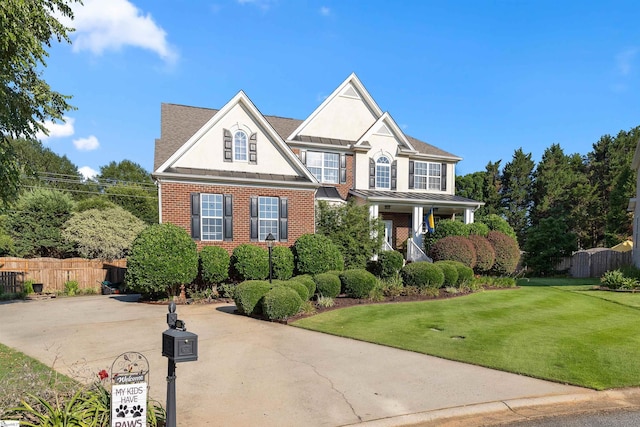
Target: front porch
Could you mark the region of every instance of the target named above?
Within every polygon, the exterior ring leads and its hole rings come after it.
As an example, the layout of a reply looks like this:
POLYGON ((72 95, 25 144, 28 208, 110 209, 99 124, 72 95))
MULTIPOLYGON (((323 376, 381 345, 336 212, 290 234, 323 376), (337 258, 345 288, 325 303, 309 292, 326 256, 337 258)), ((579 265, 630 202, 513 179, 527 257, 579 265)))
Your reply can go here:
POLYGON ((388 191, 351 191, 351 195, 356 197, 360 203, 369 203, 370 217, 379 218, 385 223, 385 237, 382 250, 397 250, 403 253, 407 261, 428 260, 427 256, 423 250, 423 237, 427 231, 426 223, 428 214, 432 211, 436 222, 440 219, 454 219, 461 216, 465 224, 474 223, 474 212, 484 203, 454 195, 440 194, 410 193, 400 193, 388 191))

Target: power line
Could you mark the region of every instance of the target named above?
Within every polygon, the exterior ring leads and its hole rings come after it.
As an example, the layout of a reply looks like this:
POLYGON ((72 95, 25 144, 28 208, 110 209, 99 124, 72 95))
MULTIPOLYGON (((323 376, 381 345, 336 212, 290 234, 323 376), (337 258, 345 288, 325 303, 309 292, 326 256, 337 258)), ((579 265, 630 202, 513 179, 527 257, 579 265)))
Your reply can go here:
MULTIPOLYGON (((129 194, 115 193, 110 193, 106 194, 102 192, 94 191, 77 190, 65 188, 61 190, 63 190, 68 192, 77 193, 93 194, 97 195, 108 196, 124 197, 137 198, 152 199, 156 199, 156 197, 152 196, 133 195, 129 194)), ((27 188, 32 189, 43 188, 38 186, 18 185, 22 188, 27 188)))

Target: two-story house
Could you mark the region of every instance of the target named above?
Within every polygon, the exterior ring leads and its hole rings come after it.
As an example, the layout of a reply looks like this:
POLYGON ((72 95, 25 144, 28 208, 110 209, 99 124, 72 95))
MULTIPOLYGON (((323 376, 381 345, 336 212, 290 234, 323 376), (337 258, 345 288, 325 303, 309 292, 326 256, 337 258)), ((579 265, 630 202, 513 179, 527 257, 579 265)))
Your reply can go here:
POLYGON ((230 250, 243 243, 262 242, 270 232, 283 244, 292 245, 300 235, 315 232, 315 207, 318 200, 341 203, 350 198, 369 205, 371 216, 381 218, 385 224, 385 249, 406 249, 411 260, 420 256, 425 217, 430 210, 439 218, 463 217, 465 223, 473 222, 474 212, 483 203, 455 195, 455 165, 461 158, 405 134, 387 111, 383 112, 355 74, 352 74, 304 120, 263 115, 242 90, 219 110, 168 104, 161 105, 161 137, 156 140, 154 174, 159 187, 160 222, 171 222, 188 230, 199 246, 213 244, 230 250))

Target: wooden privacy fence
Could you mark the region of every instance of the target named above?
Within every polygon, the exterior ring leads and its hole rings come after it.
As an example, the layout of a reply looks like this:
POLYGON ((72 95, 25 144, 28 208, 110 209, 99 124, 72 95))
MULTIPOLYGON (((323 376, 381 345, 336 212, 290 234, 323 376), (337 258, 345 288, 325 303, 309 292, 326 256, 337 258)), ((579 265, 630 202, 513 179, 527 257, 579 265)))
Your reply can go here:
POLYGON ((68 281, 77 281, 80 289, 93 289, 99 293, 103 281, 107 280, 113 283, 123 282, 126 269, 126 259, 108 261, 77 258, 66 259, 44 258, 27 259, 10 257, 0 257, 0 286, 4 283, 1 278, 3 273, 8 277, 13 275, 19 283, 20 291, 22 287, 22 283, 27 280, 32 280, 36 283, 43 283, 43 292, 59 292, 64 291, 64 284, 68 281))
POLYGON ((556 269, 560 271, 568 271, 571 276, 577 278, 586 278, 590 277, 597 278, 601 277, 606 271, 614 270, 623 266, 632 264, 632 252, 619 252, 604 248, 596 248, 592 249, 574 252, 572 256, 563 258, 556 264, 556 269))

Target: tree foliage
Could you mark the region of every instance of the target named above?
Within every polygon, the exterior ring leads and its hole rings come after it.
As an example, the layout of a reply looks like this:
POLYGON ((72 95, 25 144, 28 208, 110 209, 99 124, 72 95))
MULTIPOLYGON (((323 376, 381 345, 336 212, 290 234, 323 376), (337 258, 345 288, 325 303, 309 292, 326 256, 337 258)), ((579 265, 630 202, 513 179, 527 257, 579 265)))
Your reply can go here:
POLYGON ((92 209, 74 213, 69 220, 65 223, 62 236, 74 245, 76 250, 82 257, 112 260, 126 257, 135 238, 146 227, 145 223, 120 207, 115 207, 104 210, 92 209))
POLYGON ((27 2, 20 0, 3 0, 0 4, 0 100, 0 179, 0 201, 6 203, 17 198, 20 175, 20 170, 10 139, 24 138, 35 139, 38 132, 47 132, 43 122, 50 119, 62 120, 64 112, 72 108, 67 102, 69 97, 52 90, 45 80, 41 78, 40 68, 46 66, 47 49, 53 40, 70 42, 67 33, 71 30, 57 20, 58 16, 74 18, 70 5, 78 0, 34 0, 27 2))
POLYGON ((368 205, 358 205, 352 202, 340 205, 330 205, 323 201, 319 201, 318 207, 316 232, 329 238, 333 243, 337 245, 343 255, 346 268, 365 268, 368 260, 380 250, 384 236, 384 223, 379 219, 370 217, 368 205))
POLYGON ((71 216, 74 203, 69 195, 60 191, 42 188, 37 188, 23 194, 18 200, 8 218, 7 225, 9 232, 15 243, 15 251, 18 256, 27 257, 50 257, 63 258, 72 255, 73 246, 62 236, 62 230, 65 223, 71 216))
POLYGON ((544 218, 536 225, 529 229, 524 249, 523 262, 534 275, 545 276, 555 272, 555 267, 560 258, 564 256, 569 256, 573 251, 577 250, 577 239, 575 235, 569 231, 566 222, 558 218, 544 218))
POLYGON ((519 241, 523 243, 529 220, 529 209, 532 203, 531 196, 531 191, 533 183, 533 175, 534 163, 531 157, 531 153, 525 154, 521 147, 514 152, 512 160, 505 165, 502 175, 502 204, 505 209, 504 213, 508 222, 514 230, 519 241))
POLYGON ((120 206, 148 224, 157 224, 159 221, 159 216, 157 192, 155 186, 152 190, 138 185, 120 184, 120 183, 112 186, 106 187, 105 194, 109 201, 120 206))

